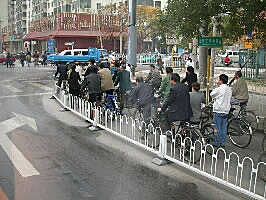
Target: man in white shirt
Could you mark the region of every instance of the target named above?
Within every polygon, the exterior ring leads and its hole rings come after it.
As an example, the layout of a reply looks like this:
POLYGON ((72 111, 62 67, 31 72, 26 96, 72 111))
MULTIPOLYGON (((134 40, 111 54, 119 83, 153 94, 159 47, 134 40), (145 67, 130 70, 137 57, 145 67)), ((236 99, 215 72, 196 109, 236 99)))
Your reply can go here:
POLYGON ((224 74, 221 74, 216 84, 216 88, 210 94, 213 100, 214 100, 213 109, 214 120, 216 132, 214 139, 214 143, 213 146, 220 147, 225 147, 226 142, 227 128, 227 122, 228 114, 230 110, 231 106, 230 102, 231 102, 232 95, 232 91, 230 87, 228 85, 227 87, 228 80, 228 76, 224 74))

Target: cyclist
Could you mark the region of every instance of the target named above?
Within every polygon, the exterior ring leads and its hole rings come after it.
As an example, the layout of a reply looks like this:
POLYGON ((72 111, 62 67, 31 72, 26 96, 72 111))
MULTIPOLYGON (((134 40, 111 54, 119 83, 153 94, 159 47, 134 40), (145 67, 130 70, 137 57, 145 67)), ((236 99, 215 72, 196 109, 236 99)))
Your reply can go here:
POLYGON ((182 83, 187 83, 189 87, 189 91, 192 92, 192 83, 197 82, 197 75, 198 74, 194 73, 194 68, 190 66, 188 67, 187 68, 186 76, 182 81, 182 83))
POLYGON ((121 115, 124 107, 124 105, 126 98, 126 92, 131 89, 131 85, 130 72, 126 70, 126 63, 122 63, 121 66, 121 70, 117 73, 115 83, 114 81, 114 86, 117 86, 119 82, 119 90, 121 98, 120 99, 120 111, 121 115))
POLYGON ((146 83, 144 83, 144 81, 143 77, 137 77, 136 79, 136 83, 137 85, 132 91, 130 95, 130 97, 132 104, 136 104, 137 105, 137 109, 143 109, 143 117, 145 122, 147 122, 147 121, 151 115, 151 112, 152 104, 155 103, 154 90, 150 84, 146 83))
POLYGON ((145 81, 146 83, 150 83, 156 91, 157 90, 160 88, 161 83, 161 79, 160 72, 155 67, 152 63, 150 66, 150 71, 145 81))
POLYGON ((188 120, 193 116, 192 111, 190 103, 189 89, 187 85, 183 83, 180 83, 180 77, 177 73, 173 73, 171 77, 170 82, 173 87, 170 89, 170 93, 168 98, 167 99, 164 103, 161 109, 161 113, 166 111, 167 130, 170 130, 171 126, 171 123, 177 121, 184 121, 188 120))
POLYGON ((59 79, 57 84, 60 88, 61 87, 62 81, 66 81, 68 77, 67 76, 67 66, 61 61, 59 61, 57 65, 57 70, 54 77, 58 77, 57 76, 59 72, 59 79))
POLYGON ((237 71, 236 73, 235 71, 234 79, 233 79, 235 82, 232 87, 232 95, 231 104, 246 103, 248 102, 249 97, 248 93, 248 89, 247 84, 244 79, 240 78, 242 77, 242 75, 241 71, 237 71))
POLYGON ((98 74, 100 76, 101 80, 101 85, 102 91, 108 93, 106 94, 111 94, 113 93, 114 85, 112 80, 112 76, 110 70, 107 68, 106 68, 104 63, 100 63, 99 65, 99 69, 98 74))
POLYGON ((163 78, 162 83, 161 81, 161 86, 159 92, 159 93, 163 98, 165 101, 168 97, 170 92, 171 87, 172 87, 170 83, 170 79, 173 72, 173 69, 170 67, 166 67, 166 72, 167 76, 163 78))
POLYGON ((214 137, 214 141, 213 146, 218 147, 224 147, 226 143, 227 127, 227 121, 229 110, 230 112, 231 105, 230 103, 232 95, 232 91, 230 87, 228 85, 227 87, 228 80, 228 76, 222 73, 219 77, 218 81, 216 84, 216 88, 211 92, 211 96, 214 101, 213 108, 213 112, 215 128, 217 132, 218 137, 214 137))
POLYGON ((206 102, 205 101, 204 94, 200 92, 200 84, 196 82, 194 83, 192 83, 192 92, 190 92, 190 102, 193 114, 193 117, 190 118, 190 123, 194 124, 199 125, 201 120, 201 104, 206 102))
POLYGON ((89 75, 85 76, 84 80, 82 83, 81 87, 81 91, 85 91, 83 90, 87 87, 89 95, 89 102, 94 103, 99 101, 100 103, 102 91, 101 88, 101 82, 100 77, 97 73, 97 68, 95 67, 90 67, 86 70, 88 70, 89 75))

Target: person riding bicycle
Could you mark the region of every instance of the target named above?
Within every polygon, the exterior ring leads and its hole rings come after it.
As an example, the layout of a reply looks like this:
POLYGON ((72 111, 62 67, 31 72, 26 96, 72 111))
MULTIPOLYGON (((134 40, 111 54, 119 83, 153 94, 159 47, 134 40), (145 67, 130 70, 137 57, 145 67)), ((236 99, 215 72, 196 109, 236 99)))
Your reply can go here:
POLYGON ((89 67, 88 70, 89 75, 85 76, 84 80, 82 83, 81 87, 81 91, 85 91, 84 90, 86 87, 88 89, 89 97, 89 102, 94 103, 100 101, 101 99, 102 92, 101 87, 101 82, 100 77, 97 73, 97 68, 93 67, 89 67))
POLYGON ((120 100, 120 113, 122 113, 126 99, 126 92, 130 90, 131 88, 131 84, 130 73, 127 69, 126 71, 126 63, 122 63, 121 65, 121 69, 122 70, 118 71, 115 82, 114 81, 114 86, 117 86, 119 83, 120 100))
POLYGON ((194 68, 192 66, 188 66, 190 67, 187 67, 186 77, 182 80, 182 83, 187 83, 189 88, 189 91, 192 92, 192 83, 197 82, 197 75, 198 74, 194 73, 194 68))
POLYGON ((54 77, 58 77, 57 76, 59 72, 59 79, 57 83, 57 86, 61 87, 62 82, 67 80, 68 77, 67 72, 67 67, 68 69, 67 65, 66 65, 61 61, 59 61, 57 65, 57 70, 54 76, 54 77))
POLYGON ((162 78, 161 80, 160 72, 155 67, 152 63, 150 66, 150 71, 145 81, 146 83, 150 83, 156 91, 157 90, 160 88, 161 82, 162 78))
POLYGON ((232 95, 231 104, 234 104, 247 103, 249 98, 248 89, 247 84, 245 80, 241 78, 242 76, 242 75, 241 71, 236 71, 233 79, 235 82, 232 86, 232 95))
POLYGON ((205 101, 204 94, 200 92, 200 84, 198 82, 192 83, 192 92, 190 92, 190 102, 193 114, 193 117, 190 118, 190 123, 192 124, 199 125, 201 120, 201 104, 206 102, 205 101))
POLYGON ((132 91, 130 95, 130 97, 132 104, 136 104, 137 105, 137 109, 143 109, 143 112, 144 122, 148 123, 147 122, 151 115, 151 112, 152 104, 155 103, 154 91, 153 87, 149 84, 144 82, 144 81, 143 77, 137 77, 136 79, 136 83, 137 85, 132 91))
POLYGON ((100 76, 101 82, 101 87, 102 91, 106 93, 107 95, 109 94, 113 94, 114 86, 112 79, 112 76, 110 70, 107 68, 106 68, 104 63, 100 63, 99 65, 99 69, 98 74, 100 76))
POLYGON ((162 96, 165 101, 168 97, 170 92, 170 90, 172 87, 170 83, 170 79, 173 72, 173 69, 170 67, 166 67, 166 72, 167 76, 162 79, 164 80, 162 80, 159 92, 160 96, 162 96))
POLYGON ((213 146, 218 147, 224 147, 226 143, 227 127, 227 120, 231 105, 230 103, 232 95, 232 91, 230 87, 228 85, 227 87, 228 80, 228 76, 222 73, 219 77, 218 81, 216 84, 216 88, 212 91, 210 95, 214 101, 213 106, 213 118, 215 126, 215 128, 217 132, 216 136, 214 137, 213 146))
POLYGON ((170 93, 168 98, 167 99, 164 103, 161 109, 161 113, 166 111, 167 130, 170 130, 172 122, 179 121, 184 121, 189 120, 192 116, 193 115, 191 106, 190 101, 189 89, 187 85, 183 83, 180 83, 180 77, 177 73, 173 73, 171 77, 170 82, 173 87, 170 89, 170 93))

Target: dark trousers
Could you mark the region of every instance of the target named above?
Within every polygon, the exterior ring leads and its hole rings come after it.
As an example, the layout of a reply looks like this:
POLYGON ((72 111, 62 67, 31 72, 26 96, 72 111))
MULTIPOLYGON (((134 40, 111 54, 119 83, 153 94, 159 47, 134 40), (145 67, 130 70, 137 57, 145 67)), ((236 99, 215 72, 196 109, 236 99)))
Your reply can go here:
POLYGON ((7 69, 9 65, 11 69, 11 65, 10 61, 6 61, 7 69))

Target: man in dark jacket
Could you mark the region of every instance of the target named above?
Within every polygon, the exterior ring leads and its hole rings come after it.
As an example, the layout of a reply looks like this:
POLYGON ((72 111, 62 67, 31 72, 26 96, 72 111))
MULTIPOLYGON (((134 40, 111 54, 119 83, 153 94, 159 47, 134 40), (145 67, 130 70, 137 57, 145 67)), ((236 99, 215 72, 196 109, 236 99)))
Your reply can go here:
POLYGON ((167 122, 168 130, 170 130, 171 124, 172 122, 179 121, 184 121, 188 120, 193 116, 192 109, 190 103, 190 99, 189 90, 188 86, 182 83, 180 83, 180 77, 177 73, 173 73, 171 77, 171 85, 174 86, 170 89, 170 93, 169 96, 163 105, 161 111, 164 112, 166 111, 167 122))
POLYGON ((55 76, 56 78, 59 72, 59 79, 57 84, 60 88, 63 80, 64 81, 67 80, 67 66, 63 63, 60 61, 59 62, 57 65, 57 70, 55 74, 55 76))
POLYGON ((119 86, 120 98, 120 107, 121 113, 122 113, 124 106, 124 104, 126 96, 126 92, 131 89, 131 83, 130 76, 130 72, 126 70, 126 65, 124 62, 121 67, 122 68, 117 74, 116 79, 114 85, 115 86, 117 86, 119 82, 119 86))
POLYGON ((145 81, 146 83, 150 83, 156 91, 157 90, 160 88, 161 82, 162 78, 161 80, 160 72, 155 67, 152 63, 150 66, 150 71, 145 81))
POLYGON ((100 100, 102 94, 101 87, 101 82, 100 77, 97 73, 97 69, 94 67, 89 67, 88 70, 89 75, 85 76, 85 78, 81 86, 81 91, 82 91, 87 87, 89 95, 89 102, 94 103, 98 100, 100 100))
POLYGON ((192 92, 192 83, 198 82, 197 81, 197 75, 198 74, 194 73, 194 68, 190 66, 188 67, 187 68, 186 76, 182 81, 182 83, 187 83, 189 87, 189 92, 192 92))
POLYGON ((148 118, 150 117, 151 113, 152 104, 155 102, 154 91, 153 87, 149 84, 148 83, 144 83, 144 81, 143 77, 137 77, 136 80, 137 85, 133 90, 130 96, 131 97, 131 101, 133 104, 137 104, 137 108, 141 108, 143 109, 143 113, 144 121, 147 123, 148 118))

